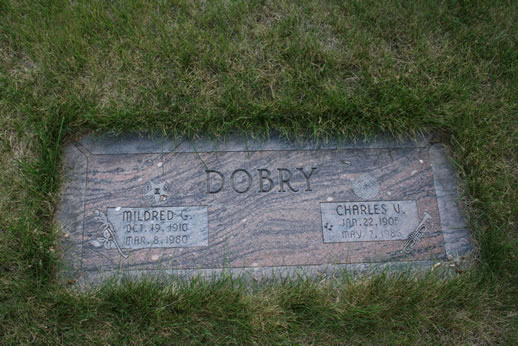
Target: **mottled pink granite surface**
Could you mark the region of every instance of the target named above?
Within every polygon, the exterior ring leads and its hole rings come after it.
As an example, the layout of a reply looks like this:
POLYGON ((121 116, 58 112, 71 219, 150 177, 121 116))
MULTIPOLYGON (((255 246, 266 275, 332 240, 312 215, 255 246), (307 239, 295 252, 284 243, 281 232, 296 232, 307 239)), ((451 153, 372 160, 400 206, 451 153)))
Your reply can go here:
POLYGON ((187 142, 139 138, 88 138, 68 145, 65 154, 65 184, 59 217, 64 233, 65 274, 70 277, 81 277, 82 273, 126 271, 195 270, 296 267, 442 260, 452 253, 469 251, 469 234, 456 202, 456 179, 442 148, 429 145, 427 141, 411 142, 380 141, 355 145, 293 143, 277 140, 250 143, 239 139, 218 146, 208 142, 187 142))

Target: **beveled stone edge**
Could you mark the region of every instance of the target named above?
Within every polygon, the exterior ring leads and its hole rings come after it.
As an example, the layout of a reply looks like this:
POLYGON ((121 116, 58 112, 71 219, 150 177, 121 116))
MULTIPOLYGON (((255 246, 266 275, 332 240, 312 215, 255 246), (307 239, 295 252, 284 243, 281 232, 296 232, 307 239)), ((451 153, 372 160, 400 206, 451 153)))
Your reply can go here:
POLYGON ((455 258, 469 255, 472 251, 470 231, 465 221, 465 215, 459 202, 457 174, 454 167, 448 157, 445 146, 441 144, 432 144, 429 150, 430 161, 432 168, 434 183, 441 222, 441 227, 443 234, 445 251, 448 258, 455 258))
POLYGON ((82 242, 78 243, 70 240, 71 235, 79 233, 83 238, 83 231, 85 195, 87 184, 88 156, 75 146, 70 145, 65 147, 64 152, 64 176, 60 199, 57 209, 56 217, 60 225, 61 239, 59 243, 60 251, 63 257, 62 267, 58 273, 58 277, 62 280, 67 280, 75 278, 81 272, 82 262, 82 242), (81 186, 75 186, 79 182, 81 186))
POLYGON ((420 135, 415 139, 405 138, 400 140, 385 134, 371 140, 363 138, 356 141, 340 141, 332 138, 326 142, 319 141, 309 138, 298 140, 288 140, 277 135, 273 135, 269 138, 249 138, 239 135, 233 135, 223 140, 215 140, 203 137, 196 140, 185 140, 181 138, 174 139, 160 136, 151 137, 146 135, 135 134, 117 135, 92 135, 83 137, 78 140, 79 144, 94 155, 159 153, 179 152, 177 153, 239 151, 251 151, 316 150, 360 149, 405 148, 422 148, 429 145, 430 135, 420 135))
POLYGON ((108 281, 119 283, 129 280, 147 279, 170 283, 172 279, 183 281, 198 278, 204 280, 211 280, 220 278, 228 275, 235 279, 251 280, 259 283, 270 280, 295 279, 299 278, 320 279, 330 279, 346 273, 355 278, 359 278, 376 274, 406 271, 412 274, 419 275, 440 268, 442 275, 453 275, 454 264, 445 261, 431 259, 427 260, 390 262, 383 262, 340 264, 331 264, 300 266, 249 267, 209 269, 174 269, 103 271, 91 271, 83 272, 74 285, 74 289, 83 290, 99 286, 108 281))

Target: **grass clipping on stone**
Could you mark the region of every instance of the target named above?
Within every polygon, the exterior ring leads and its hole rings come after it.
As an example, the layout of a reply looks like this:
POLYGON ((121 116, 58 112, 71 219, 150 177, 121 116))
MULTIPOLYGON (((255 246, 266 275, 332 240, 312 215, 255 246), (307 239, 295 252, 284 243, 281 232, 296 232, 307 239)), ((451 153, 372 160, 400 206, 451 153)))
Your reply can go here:
POLYGON ((507 1, 368 1, 328 2, 170 1, 148 2, 138 0, 119 2, 91 1, 0 1, 0 269, 0 337, 3 343, 138 343, 203 342, 226 343, 342 343, 346 341, 372 343, 512 343, 518 333, 517 295, 518 155, 518 3, 507 1), (432 274, 417 278, 407 275, 380 275, 354 281, 346 276, 336 281, 317 282, 299 279, 252 288, 229 278, 208 282, 162 284, 150 282, 110 285, 93 292, 80 293, 67 290, 54 280, 60 257, 56 246, 59 233, 54 217, 61 179, 61 150, 64 142, 90 131, 119 133, 129 131, 195 136, 206 134, 223 137, 234 130, 252 136, 278 132, 291 138, 308 133, 321 140, 327 137, 354 138, 386 132, 399 136, 431 131, 449 147, 463 182, 462 194, 478 251, 474 269, 446 282, 432 274))

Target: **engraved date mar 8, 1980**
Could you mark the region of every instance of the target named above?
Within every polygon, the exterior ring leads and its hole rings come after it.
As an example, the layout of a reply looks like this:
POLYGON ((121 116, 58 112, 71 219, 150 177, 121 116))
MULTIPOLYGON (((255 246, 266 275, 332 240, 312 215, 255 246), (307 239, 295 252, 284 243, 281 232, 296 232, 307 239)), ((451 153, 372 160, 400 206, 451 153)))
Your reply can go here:
POLYGON ((143 208, 109 207, 106 212, 105 223, 109 223, 109 228, 114 239, 108 235, 107 239, 111 241, 121 249, 162 248, 181 247, 208 246, 208 213, 207 206, 188 206, 184 207, 153 207, 143 208))
POLYGON ((344 242, 367 241, 401 240, 406 239, 419 223, 416 202, 407 200, 408 201, 383 201, 361 202, 325 202, 321 203, 322 226, 324 242, 344 242))

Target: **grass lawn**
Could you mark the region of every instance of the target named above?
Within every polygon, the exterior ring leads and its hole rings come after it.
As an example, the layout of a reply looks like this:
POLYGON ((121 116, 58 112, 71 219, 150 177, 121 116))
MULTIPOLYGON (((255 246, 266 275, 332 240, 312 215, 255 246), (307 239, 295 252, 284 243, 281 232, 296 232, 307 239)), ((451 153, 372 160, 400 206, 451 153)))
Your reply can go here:
POLYGON ((177 343, 437 343, 517 343, 518 333, 518 1, 476 0, 298 1, 122 1, 48 1, 0 0, 0 339, 2 344, 177 343), (447 281, 430 274, 416 279, 406 274, 320 282, 294 280, 245 288, 239 280, 222 279, 217 282, 174 283, 169 286, 148 282, 108 286, 83 294, 66 288, 55 280, 60 261, 55 213, 61 185, 61 149, 66 141, 91 131, 106 132, 142 131, 172 135, 225 135, 233 131, 254 135, 268 135, 273 130, 292 137, 308 133, 317 138, 371 136, 380 132, 390 132, 397 136, 430 131, 449 147, 462 181, 462 191, 476 248, 473 269, 447 281))

